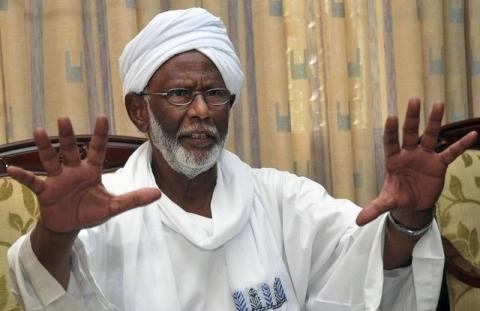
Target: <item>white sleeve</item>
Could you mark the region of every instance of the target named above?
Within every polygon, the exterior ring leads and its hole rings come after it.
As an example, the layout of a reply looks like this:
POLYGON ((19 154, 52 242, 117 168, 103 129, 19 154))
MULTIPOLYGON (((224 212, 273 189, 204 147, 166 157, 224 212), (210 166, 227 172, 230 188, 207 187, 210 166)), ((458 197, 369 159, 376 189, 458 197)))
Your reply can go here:
POLYGON ((258 183, 265 198, 264 206, 278 206, 280 210, 270 209, 270 215, 275 234, 282 237, 277 240, 277 244, 284 249, 284 260, 288 267, 298 300, 305 303, 306 310, 396 310, 418 311, 435 309, 441 285, 444 260, 440 235, 436 224, 417 242, 412 255, 412 263, 410 267, 393 271, 383 271, 383 254, 385 215, 362 227, 356 226, 355 219, 361 209, 349 200, 332 198, 321 185, 310 180, 287 173, 264 169, 256 171, 256 175, 262 182, 258 183))
POLYGON ((405 310, 435 310, 437 305, 440 292, 444 265, 444 256, 440 233, 435 220, 432 224, 432 228, 417 242, 412 254, 412 265, 406 268, 387 271, 384 272, 384 282, 382 304, 382 310, 390 310, 394 311, 405 310))
POLYGON ((312 271, 309 288, 307 310, 316 310, 324 308, 331 310, 377 310, 406 311, 435 310, 440 290, 444 262, 440 236, 436 224, 418 241, 413 251, 411 266, 405 268, 390 270, 383 270, 383 252, 384 230, 386 217, 384 216, 367 226, 359 229, 347 243, 340 242, 338 251, 342 252, 331 266, 315 267, 312 271), (322 284, 321 288, 318 284, 322 284))
POLYGON ((70 279, 67 292, 38 260, 32 249, 30 241, 30 233, 18 239, 8 251, 8 257, 10 277, 11 283, 10 288, 20 305, 26 310, 47 310, 54 311, 67 310, 71 311, 104 310, 118 310, 116 307, 107 302, 89 272, 84 255, 85 255, 82 243, 78 238, 73 248, 70 279))

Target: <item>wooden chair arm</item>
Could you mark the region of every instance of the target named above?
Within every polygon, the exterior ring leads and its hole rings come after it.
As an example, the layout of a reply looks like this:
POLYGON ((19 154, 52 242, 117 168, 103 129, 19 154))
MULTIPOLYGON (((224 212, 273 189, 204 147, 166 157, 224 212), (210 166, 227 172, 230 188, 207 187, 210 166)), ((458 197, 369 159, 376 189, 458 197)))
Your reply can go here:
MULTIPOLYGON (((15 165, 40 175, 46 174, 39 159, 37 149, 33 139, 30 139, 7 144, 0 146, 0 177, 6 175, 6 169, 8 165, 15 165)), ((104 172, 113 171, 123 166, 128 158, 146 139, 142 138, 126 136, 111 135, 108 140, 106 153, 104 163, 104 172)), ((86 156, 91 135, 77 135, 77 144, 82 159, 86 156)), ((59 141, 58 137, 51 137, 50 140, 55 149, 59 151, 59 141)))
POLYGON ((445 256, 445 260, 446 270, 456 278, 462 282, 469 285, 473 287, 480 288, 480 270, 474 266, 464 258, 448 239, 442 236, 442 242, 444 250, 445 256))
MULTIPOLYGON (((480 135, 480 118, 473 118, 452 123, 444 125, 441 129, 439 134, 439 138, 437 143, 436 150, 438 152, 442 151, 468 133, 474 130, 480 135)), ((475 149, 480 150, 480 139, 477 139, 471 149, 475 149)))

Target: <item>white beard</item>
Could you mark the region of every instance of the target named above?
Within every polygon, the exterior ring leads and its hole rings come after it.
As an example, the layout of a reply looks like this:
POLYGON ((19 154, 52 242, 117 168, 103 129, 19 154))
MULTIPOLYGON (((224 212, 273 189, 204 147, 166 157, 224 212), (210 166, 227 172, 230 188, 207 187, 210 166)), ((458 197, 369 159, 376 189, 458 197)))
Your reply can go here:
POLYGON ((188 178, 191 179, 213 167, 220 157, 225 141, 225 135, 222 138, 216 127, 209 125, 201 125, 201 129, 209 132, 216 137, 217 141, 210 151, 205 151, 202 155, 198 155, 185 149, 179 142, 178 138, 183 130, 184 133, 187 129, 181 129, 177 132, 175 140, 169 137, 165 134, 163 129, 154 116, 150 108, 150 103, 147 101, 147 109, 149 114, 150 130, 149 138, 153 144, 161 153, 165 160, 173 170, 184 175, 188 178))

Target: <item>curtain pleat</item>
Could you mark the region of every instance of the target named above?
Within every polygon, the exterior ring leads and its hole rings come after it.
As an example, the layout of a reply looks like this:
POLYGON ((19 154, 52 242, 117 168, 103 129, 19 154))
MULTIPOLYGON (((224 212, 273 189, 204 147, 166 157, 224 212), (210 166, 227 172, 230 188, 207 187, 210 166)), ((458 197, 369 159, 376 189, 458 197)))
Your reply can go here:
POLYGON ((469 49, 468 51, 469 59, 467 59, 469 71, 469 76, 468 76, 470 88, 469 89, 470 95, 468 104, 469 106, 469 117, 474 116, 480 116, 480 1, 469 1, 468 4, 469 5, 467 14, 468 18, 468 45, 469 49))
POLYGON ((288 95, 291 130, 291 145, 293 160, 293 170, 295 174, 306 176, 312 175, 312 128, 310 116, 310 89, 308 77, 306 28, 307 24, 306 15, 306 7, 304 3, 292 0, 283 2, 286 43, 288 95))
POLYGON ((326 69, 327 63, 325 51, 324 39, 322 35, 323 31, 323 20, 321 10, 321 4, 313 0, 308 0, 306 9, 308 25, 307 30, 307 54, 308 60, 310 91, 311 118, 313 145, 313 156, 312 154, 313 170, 312 175, 323 185, 328 189, 331 189, 332 181, 330 162, 329 143, 329 129, 327 111, 326 69))
POLYGON ((285 53, 286 47, 285 29, 283 15, 284 6, 281 1, 272 2, 264 1, 252 1, 254 39, 255 51, 258 111, 258 121, 260 125, 259 135, 261 160, 262 166, 271 167, 277 167, 284 170, 293 170, 293 166, 291 126, 291 114, 289 100, 289 91, 287 85, 287 58, 285 53))
POLYGON ((371 111, 372 132, 371 135, 374 143, 373 152, 373 160, 375 167, 376 193, 378 193, 383 182, 384 174, 384 155, 382 142, 383 134, 383 126, 385 117, 387 113, 387 105, 385 105, 386 92, 385 91, 385 80, 383 77, 384 68, 382 60, 384 50, 380 48, 383 43, 383 33, 381 25, 382 24, 381 13, 381 5, 375 0, 367 0, 365 11, 367 12, 368 37, 366 39, 368 42, 368 58, 369 64, 365 76, 369 76, 369 82, 371 86, 371 103, 370 101, 371 111))
POLYGON ((170 9, 174 10, 175 9, 184 9, 192 7, 200 7, 202 4, 202 0, 170 0, 170 9))
MULTIPOLYGON (((231 120, 234 119, 234 134, 235 142, 234 146, 231 150, 237 152, 240 157, 251 164, 255 163, 254 158, 255 148, 252 148, 252 142, 251 140, 253 128, 250 127, 250 123, 256 120, 250 120, 250 115, 255 112, 255 105, 251 100, 253 90, 250 88, 253 82, 244 81, 242 92, 238 94, 239 98, 238 103, 232 110, 232 115, 231 120)), ((248 60, 253 57, 249 52, 249 47, 253 43, 249 38, 246 23, 248 16, 253 16, 247 0, 241 1, 232 1, 229 1, 229 24, 237 29, 231 29, 230 32, 236 33, 237 39, 235 43, 245 77, 246 80, 252 78, 251 65, 249 70, 248 60), (231 12, 236 8, 237 14, 231 12), (246 12, 246 9, 250 9, 250 12, 246 12)), ((250 25, 250 31, 254 26, 250 25)), ((257 139, 254 145, 259 143, 257 139)))
POLYGON ((348 47, 348 61, 347 66, 349 99, 351 112, 351 120, 352 142, 354 173, 353 179, 355 194, 354 200, 361 205, 366 204, 376 196, 377 188, 375 169, 375 162, 370 160, 374 158, 374 149, 372 113, 372 96, 371 81, 369 69, 370 65, 369 56, 367 1, 361 1, 347 1, 345 9, 348 47))
POLYGON ((2 121, 2 127, 0 134, 4 142, 20 140, 31 136, 35 121, 31 93, 31 78, 30 59, 29 14, 28 1, 9 1, 7 6, 0 10, 0 89, 1 87, 0 96, 0 113, 2 121))
POLYGON ((403 120, 408 98, 416 96, 424 102, 421 119, 422 129, 434 100, 446 101, 446 116, 443 123, 480 116, 480 5, 479 1, 425 0, 392 1, 388 0, 267 0, 263 1, 241 0, 98 0, 62 1, 36 0, 10 1, 2 0, 0 4, 0 121, 0 139, 3 143, 29 138, 34 127, 43 125, 51 135, 56 135, 56 118, 69 115, 77 133, 91 133, 97 114, 105 114, 109 118, 113 134, 143 136, 133 125, 126 114, 118 70, 118 59, 125 44, 157 13, 169 9, 180 9, 196 6, 205 8, 223 19, 240 58, 246 79, 237 104, 232 109, 226 146, 254 167, 264 166, 287 170, 319 181, 335 196, 349 198, 362 205, 376 196, 383 181, 383 150, 382 141, 384 121, 389 114, 396 114, 403 120))
POLYGON ((169 9, 161 1, 141 0, 132 1, 132 5, 135 4, 137 19, 137 24, 139 29, 143 28, 154 16, 163 11, 169 9))
POLYGON ((355 194, 353 180, 354 175, 351 124, 351 102, 349 101, 348 86, 348 58, 347 47, 348 43, 347 38, 345 16, 345 2, 323 0, 321 8, 321 17, 323 20, 323 37, 326 54, 325 56, 327 64, 325 85, 327 94, 327 117, 329 121, 329 140, 330 164, 332 172, 332 186, 331 190, 334 196, 354 199, 355 194))
MULTIPOLYGON (((6 141, 7 139, 7 129, 8 127, 6 115, 6 105, 5 82, 5 70, 3 64, 3 57, 2 53, 3 51, 1 47, 2 45, 2 37, 0 36, 0 121, 3 126, 0 127, 0 140, 2 141, 6 141)), ((0 33, 1 35, 1 31, 2 27, 0 24, 0 33)))
POLYGON ((44 101, 45 127, 48 133, 54 134, 57 130, 56 119, 61 116, 69 116, 75 126, 76 133, 88 133, 90 123, 88 111, 87 84, 87 79, 85 67, 85 55, 82 26, 81 1, 45 1, 43 5, 43 63, 45 77, 44 88, 44 101))
MULTIPOLYGON (((394 55, 396 97, 396 110, 390 112, 398 115, 402 125, 408 101, 412 97, 417 97, 423 100, 424 96, 423 77, 422 70, 423 66, 422 55, 421 29, 418 12, 418 4, 414 1, 399 2, 397 1, 391 1, 390 12, 386 15, 391 19, 392 29, 392 51, 394 55)), ((423 128, 423 123, 425 115, 421 114, 421 128, 423 128)))
MULTIPOLYGON (((108 70, 110 74, 110 81, 111 101, 103 103, 107 116, 112 116, 112 132, 123 135, 136 131, 126 112, 122 90, 122 85, 119 76, 118 59, 126 43, 135 36, 139 29, 137 22, 137 13, 134 5, 135 1, 106 1, 105 6, 105 13, 102 17, 106 26, 107 46, 103 46, 101 53, 105 54, 108 58, 108 62, 102 70, 108 70)), ((104 0, 99 0, 97 6, 101 5, 104 0)))
POLYGON ((468 100, 467 89, 466 62, 465 22, 464 1, 444 1, 444 20, 446 48, 445 52, 446 58, 446 88, 447 92, 446 103, 446 114, 448 122, 452 122, 462 120, 466 118, 468 113, 467 104, 468 100))
POLYGON ((445 69, 445 53, 446 49, 444 37, 443 18, 443 4, 439 1, 431 0, 421 1, 418 10, 418 15, 420 20, 422 41, 423 57, 423 66, 424 102, 424 112, 430 111, 433 102, 439 100, 444 101, 446 98, 446 91, 445 84, 446 80, 445 69))

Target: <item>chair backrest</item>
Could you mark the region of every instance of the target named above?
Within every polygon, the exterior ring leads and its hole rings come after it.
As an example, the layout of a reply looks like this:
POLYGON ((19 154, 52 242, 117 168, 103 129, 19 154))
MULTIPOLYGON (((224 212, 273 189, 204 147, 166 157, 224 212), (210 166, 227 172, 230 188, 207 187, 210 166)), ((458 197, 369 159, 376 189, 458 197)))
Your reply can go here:
MULTIPOLYGON (((441 231, 446 263, 446 280, 450 310, 477 310, 480 305, 480 240, 479 236, 480 230, 480 139, 477 139, 476 143, 449 166, 445 181, 445 185, 437 205, 436 217, 441 231)), ((437 151, 441 151, 448 147, 470 131, 475 130, 480 133, 480 118, 461 121, 443 126, 440 133, 437 151)))
MULTIPOLYGON (((26 187, 15 181, 6 174, 6 166, 11 165, 16 165, 40 175, 44 175, 45 173, 39 159, 36 147, 32 139, 0 146, 0 311, 7 310, 11 311, 20 309, 13 296, 9 293, 7 284, 8 274, 8 269, 6 257, 7 250, 18 237, 28 232, 33 226, 39 214, 37 201, 33 193, 26 187)), ((104 172, 113 171, 123 166, 128 158, 146 139, 114 135, 109 137, 104 164, 104 172)), ((82 135, 77 137, 77 143, 81 156, 85 157, 88 149, 89 135, 82 135)), ((58 150, 58 138, 54 137, 50 139, 54 147, 58 150)))

